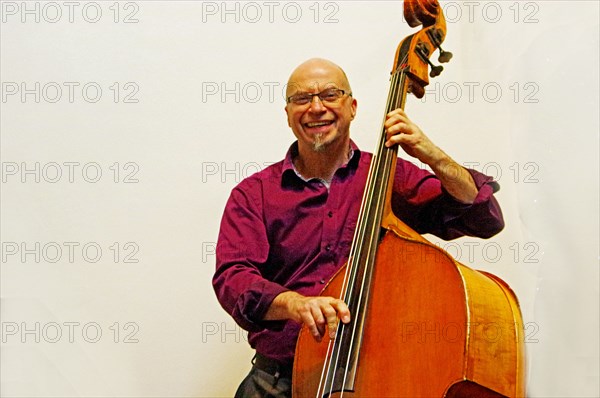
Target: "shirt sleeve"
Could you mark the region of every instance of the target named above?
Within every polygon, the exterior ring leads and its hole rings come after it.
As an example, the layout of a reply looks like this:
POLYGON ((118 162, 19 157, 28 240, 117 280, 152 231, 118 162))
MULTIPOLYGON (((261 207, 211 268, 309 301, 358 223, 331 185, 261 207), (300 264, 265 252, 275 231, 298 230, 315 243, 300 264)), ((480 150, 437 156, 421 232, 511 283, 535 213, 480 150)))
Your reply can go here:
POLYGON ((223 307, 241 327, 249 331, 259 331, 266 328, 277 329, 283 326, 283 322, 262 320, 271 303, 276 296, 288 289, 278 284, 265 279, 261 273, 261 269, 266 264, 269 253, 269 243, 262 213, 262 202, 260 198, 260 182, 254 180, 252 184, 239 184, 232 192, 228 200, 221 223, 216 249, 216 272, 213 278, 213 285, 218 299, 223 307))
POLYGON ((503 229, 504 222, 500 206, 493 195, 499 188, 499 184, 490 177, 471 169, 467 169, 473 178, 478 191, 476 198, 472 204, 463 204, 452 197, 443 187, 440 180, 431 172, 424 170, 405 160, 399 159, 397 164, 392 205, 393 210, 396 215, 419 233, 430 233, 446 240, 454 239, 465 235, 486 238, 492 237, 503 229))

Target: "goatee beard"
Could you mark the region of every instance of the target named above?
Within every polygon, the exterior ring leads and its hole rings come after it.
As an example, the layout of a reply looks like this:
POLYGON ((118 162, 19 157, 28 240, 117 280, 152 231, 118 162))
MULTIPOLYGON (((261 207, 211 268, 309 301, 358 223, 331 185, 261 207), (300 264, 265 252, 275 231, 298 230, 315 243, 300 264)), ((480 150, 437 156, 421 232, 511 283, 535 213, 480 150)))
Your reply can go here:
POLYGON ((326 143, 322 141, 322 134, 318 134, 314 136, 313 150, 316 152, 321 152, 325 149, 326 145, 326 143))

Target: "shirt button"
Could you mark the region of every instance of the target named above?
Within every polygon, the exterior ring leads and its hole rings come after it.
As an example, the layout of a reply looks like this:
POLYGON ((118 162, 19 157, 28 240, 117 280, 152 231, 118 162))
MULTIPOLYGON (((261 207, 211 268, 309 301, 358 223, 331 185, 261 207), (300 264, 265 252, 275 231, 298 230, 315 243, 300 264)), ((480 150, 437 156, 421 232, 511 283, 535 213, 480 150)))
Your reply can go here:
POLYGON ((332 218, 331 217, 333 216, 333 212, 331 211, 328 212, 328 217, 332 218))
POLYGON ((320 282, 321 284, 325 284, 325 280, 323 279, 321 279, 320 282))
POLYGON ((331 249, 331 244, 330 246, 329 244, 325 247, 326 251, 330 251, 331 249))

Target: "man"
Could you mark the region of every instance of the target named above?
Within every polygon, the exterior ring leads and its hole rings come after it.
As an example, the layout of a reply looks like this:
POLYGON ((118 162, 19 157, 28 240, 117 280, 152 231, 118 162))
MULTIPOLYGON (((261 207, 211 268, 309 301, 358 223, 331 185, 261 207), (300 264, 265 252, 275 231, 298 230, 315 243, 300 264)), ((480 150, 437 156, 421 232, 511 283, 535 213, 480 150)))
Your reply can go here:
MULTIPOLYGON (((249 331, 249 342, 257 352, 252 370, 239 387, 235 397, 290 397, 291 371, 296 340, 301 324, 305 324, 318 342, 327 333, 333 339, 339 321, 348 323, 352 315, 344 302, 336 298, 318 296, 324 285, 347 259, 372 155, 359 150, 349 137, 349 127, 356 114, 357 104, 345 73, 334 63, 321 59, 310 59, 294 69, 288 82, 286 111, 288 123, 297 139, 283 160, 244 180, 232 192, 223 215, 217 248, 217 268, 213 283, 220 302, 241 327, 249 331)), ((464 169, 430 141, 401 109, 389 113, 385 122, 387 146, 400 145, 406 153, 431 167, 434 175, 403 160, 398 160, 392 201, 395 214, 419 233, 434 233, 446 240, 466 234, 487 237, 494 235, 504 227, 501 212, 492 194, 497 185, 492 179, 475 171, 464 169)))

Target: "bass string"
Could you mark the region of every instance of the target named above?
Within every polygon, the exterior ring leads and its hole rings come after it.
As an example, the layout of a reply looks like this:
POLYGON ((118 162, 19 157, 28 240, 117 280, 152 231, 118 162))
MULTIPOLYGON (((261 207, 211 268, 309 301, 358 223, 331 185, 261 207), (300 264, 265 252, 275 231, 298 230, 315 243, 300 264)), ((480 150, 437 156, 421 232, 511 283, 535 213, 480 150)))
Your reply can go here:
MULTIPOLYGON (((354 339, 362 339, 362 328, 365 326, 363 321, 358 328, 358 320, 365 316, 360 311, 366 311, 366 302, 363 309, 361 305, 363 300, 368 300, 368 291, 371 285, 371 280, 376 252, 374 249, 378 244, 386 192, 389 179, 391 162, 395 157, 395 149, 385 147, 386 137, 385 128, 382 128, 378 146, 377 157, 375 165, 376 170, 374 174, 375 178, 372 182, 369 207, 373 206, 374 201, 375 207, 372 214, 376 215, 372 221, 368 226, 368 235, 365 232, 363 250, 366 250, 365 267, 364 266, 358 297, 358 302, 355 309, 353 328, 351 332, 350 343, 349 347, 353 347, 354 339)), ((404 87, 404 73, 395 73, 392 82, 390 91, 392 95, 388 102, 386 114, 397 107, 399 100, 402 102, 404 87)), ((352 357, 348 354, 344 369, 348 370, 352 357)), ((343 375, 342 387, 345 386, 348 375, 346 370, 343 375)), ((342 398, 344 391, 343 387, 340 393, 340 398, 342 398)), ((351 291, 355 288, 353 285, 351 291)))
MULTIPOLYGON (((357 243, 365 242, 367 233, 366 229, 368 225, 367 212, 372 206, 374 191, 378 177, 379 171, 381 168, 380 161, 382 157, 375 155, 367 179, 367 187, 364 192, 361 206, 358 218, 358 227, 355 232, 349 256, 348 266, 345 271, 344 279, 342 283, 342 290, 339 298, 347 303, 349 302, 349 298, 352 297, 357 275, 357 271, 361 256, 356 254, 362 245, 357 243)), ((393 102, 394 94, 393 88, 396 87, 398 78, 397 73, 393 73, 391 88, 388 98, 388 104, 393 102)))
MULTIPOLYGON (((377 154, 385 153, 383 157, 376 155, 367 179, 367 188, 363 196, 363 204, 360 209, 359 220, 363 221, 364 214, 373 204, 373 200, 376 200, 376 214, 379 214, 385 194, 385 189, 380 189, 378 193, 374 192, 377 187, 376 181, 387 181, 390 170, 390 163, 396 156, 395 152, 385 147, 385 128, 379 138, 377 154), (387 175, 381 177, 382 172, 387 175)), ((336 370, 340 360, 342 339, 336 339, 329 342, 325 362, 322 370, 317 397, 328 390, 331 395, 335 382, 336 372, 330 377, 332 364, 336 370), (337 353, 334 360, 333 353, 337 353), (332 353, 332 347, 335 343, 335 346, 332 353)), ((345 272, 342 291, 339 299, 346 298, 346 302, 352 296, 354 287, 358 272, 356 263, 361 259, 356 254, 358 245, 353 244, 349 256, 350 262, 345 272)), ((405 75, 403 70, 396 70, 392 75, 390 92, 388 97, 386 114, 402 103, 405 96, 404 89, 405 75), (398 91, 398 87, 403 88, 398 91)), ((371 223, 371 229, 369 233, 372 239, 367 239, 366 222, 360 222, 353 241, 364 242, 366 239, 369 243, 369 249, 376 243, 375 234, 379 229, 379 223, 371 223)), ((370 268, 365 266, 357 310, 360 306, 364 292, 365 284, 367 280, 366 275, 370 268)), ((351 347, 356 335, 357 322, 353 322, 354 327, 351 333, 351 347)), ((336 335, 340 336, 343 334, 346 324, 342 324, 336 335)), ((367 263, 372 261, 371 250, 367 250, 367 263)), ((347 368, 352 357, 348 356, 345 370, 347 368)), ((343 387, 346 381, 347 372, 344 372, 343 387)), ((360 313, 354 314, 354 319, 358 319, 360 313)))
MULTIPOLYGON (((387 184, 391 170, 391 165, 396 157, 396 146, 392 149, 385 147, 385 129, 383 129, 378 148, 379 157, 376 166, 377 170, 374 174, 379 182, 385 182, 382 184, 375 184, 370 196, 375 201, 376 205, 375 213, 379 217, 370 225, 371 231, 366 240, 369 246, 367 250, 366 266, 364 268, 358 303, 356 309, 354 327, 351 334, 351 338, 350 347, 352 347, 355 338, 362 339, 362 328, 365 322, 361 322, 359 331, 357 331, 358 324, 356 321, 363 315, 359 313, 363 299, 367 300, 368 290, 371 284, 371 280, 375 254, 373 250, 373 245, 377 245, 380 227, 380 219, 383 213, 383 209, 381 207, 385 205, 385 200, 387 184), (378 193, 374 192, 374 188, 378 188, 378 193), (383 152, 384 156, 380 156, 383 152)), ((386 115, 390 111, 402 105, 406 96, 405 93, 405 75, 402 70, 400 73, 396 73, 392 81, 392 99, 388 101, 388 105, 386 115)), ((348 369, 352 357, 348 355, 346 365, 344 369, 348 369)), ((345 385, 348 372, 344 372, 344 378, 341 386, 345 385)), ((344 394, 342 389, 340 397, 344 394)), ((366 311, 365 307, 362 311, 366 311)))
MULTIPOLYGON (((339 298, 348 304, 348 298, 352 296, 357 274, 357 269, 360 256, 356 256, 358 245, 356 243, 365 241, 366 219, 365 215, 372 204, 374 186, 372 182, 376 180, 374 176, 380 168, 377 162, 378 158, 374 157, 367 179, 367 186, 364 192, 358 218, 358 227, 354 233, 353 242, 349 255, 348 265, 346 268, 342 285, 342 290, 339 298)), ((327 390, 331 394, 336 376, 330 377, 332 365, 336 368, 340 360, 339 356, 341 351, 342 338, 337 338, 333 341, 329 342, 324 364, 321 374, 317 396, 318 397, 327 390), (331 353, 332 344, 336 345, 331 353)), ((341 324, 336 335, 340 336, 343 334, 347 324, 341 324)), ((394 90, 390 90, 388 97, 388 104, 390 101, 394 90)), ((396 79, 395 74, 392 78, 392 88, 396 79)))
MULTIPOLYGON (((358 228, 355 233, 349 257, 349 267, 347 267, 344 280, 340 299, 347 301, 353 294, 353 289, 356 276, 351 273, 357 269, 357 264, 362 257, 356 255, 357 251, 363 246, 359 243, 365 242, 367 234, 366 229, 369 225, 367 217, 365 214, 373 205, 375 199, 380 202, 382 198, 380 197, 375 198, 374 192, 378 185, 378 181, 381 181, 381 170, 386 170, 385 162, 389 163, 389 150, 386 151, 384 147, 385 139, 385 129, 380 136, 377 150, 370 168, 365 191, 358 219, 358 228), (385 156, 377 155, 385 152, 385 156)), ((392 74, 392 81, 387 103, 387 113, 396 107, 398 96, 398 91, 397 87, 402 86, 404 81, 404 72, 398 70, 392 74), (397 83, 400 79, 400 84, 397 83)), ((370 234, 374 232, 372 227, 370 234)))
MULTIPOLYGON (((372 246, 377 246, 378 242, 381 220, 388 182, 391 169, 391 163, 396 157, 396 150, 395 149, 385 147, 386 136, 385 129, 383 129, 378 147, 379 158, 377 162, 377 170, 376 174, 379 184, 374 184, 372 195, 374 198, 376 207, 375 212, 378 216, 370 226, 370 233, 367 237, 369 247, 367 252, 366 265, 363 270, 362 281, 358 297, 359 301, 356 308, 355 320, 351 334, 350 348, 352 347, 355 339, 362 339, 362 329, 365 323, 361 322, 359 331, 357 320, 364 316, 360 311, 363 300, 368 300, 368 290, 371 285, 371 280, 376 252, 372 246), (377 192, 373 191, 377 188, 377 192)), ((404 75, 402 71, 394 77, 391 90, 393 94, 392 99, 388 104, 388 108, 386 114, 390 111, 396 108, 399 103, 402 103, 405 96, 404 75)), ((348 369, 352 357, 348 355, 344 369, 348 369)), ((343 380, 341 385, 344 386, 349 372, 344 372, 343 380)), ((344 388, 340 393, 340 398, 343 396, 344 388)), ((366 304, 363 310, 366 311, 366 304)))
MULTIPOLYGON (((376 184, 377 181, 388 181, 391 163, 396 157, 396 153, 395 148, 389 148, 385 147, 385 128, 383 130, 378 147, 378 154, 384 153, 384 156, 377 156, 377 160, 374 164, 375 171, 373 180, 369 182, 368 189, 368 193, 367 208, 372 207, 374 200, 376 205, 375 214, 381 214, 386 192, 387 184, 376 184), (375 188, 379 188, 379 192, 375 193, 375 188)), ((361 222, 360 242, 367 242, 369 246, 366 250, 364 245, 362 249, 367 251, 366 263, 369 264, 373 261, 372 254, 372 245, 377 244, 379 235, 380 223, 376 222, 373 223, 361 222), (366 228, 371 227, 367 234, 366 228)), ((402 103, 405 96, 404 89, 405 75, 403 71, 396 71, 393 75, 390 93, 390 97, 388 100, 388 112, 397 108, 402 103)), ((353 272, 357 274, 358 268, 358 263, 362 256, 353 256, 351 266, 353 272)), ((351 283, 348 291, 345 297, 348 301, 353 294, 353 290, 356 285, 351 283)), ((350 278, 353 283, 356 279, 355 275, 350 278)), ((366 280, 363 277, 363 287, 366 280)), ((346 328, 346 323, 341 325, 346 328)), ((362 290, 360 296, 362 296, 362 290)))
MULTIPOLYGON (((353 263, 354 265, 360 259, 355 255, 360 246, 357 242, 363 242, 367 222, 367 217, 365 214, 371 206, 374 186, 374 182, 378 179, 374 176, 379 168, 376 162, 377 160, 377 153, 376 151, 374 157, 371 162, 371 166, 367 177, 366 188, 363 194, 361 205, 358 217, 358 227, 355 231, 349 256, 348 267, 346 268, 345 275, 342 285, 342 290, 339 298, 343 300, 352 295, 347 292, 348 286, 353 286, 353 283, 348 282, 349 275, 354 269, 353 263)), ((394 72, 392 79, 391 88, 388 95, 387 104, 388 108, 393 96, 393 88, 396 84, 397 76, 394 72)))
MULTIPOLYGON (((375 162, 376 158, 371 162, 376 166, 370 167, 367 179, 367 187, 363 195, 362 202, 358 217, 358 227, 355 231, 351 248, 349 255, 348 265, 345 271, 339 298, 347 303, 349 298, 352 294, 352 288, 355 283, 357 262, 360 259, 356 256, 357 246, 356 242, 363 242, 365 234, 366 222, 363 222, 364 214, 371 206, 373 194, 373 181, 377 181, 374 176, 376 170, 380 168, 375 162), (350 291, 348 291, 348 286, 352 287, 350 291)), ((327 384, 327 379, 331 369, 332 363, 337 365, 339 362, 339 358, 341 343, 341 339, 337 339, 333 340, 338 344, 332 352, 333 341, 329 342, 324 364, 322 369, 317 396, 318 398, 327 389, 326 384, 334 385, 334 380, 331 378, 327 384), (334 360, 333 353, 337 353, 334 360)), ((394 73, 392 77, 391 89, 388 95, 388 104, 392 101, 394 88, 397 83, 397 73, 394 73)), ((338 336, 343 334, 346 325, 342 324, 337 334, 338 336)))
MULTIPOLYGON (((377 181, 381 181, 381 173, 384 168, 382 162, 385 158, 380 155, 382 153, 380 144, 380 148, 375 157, 375 162, 373 162, 373 174, 368 182, 368 186, 366 192, 366 199, 365 212, 373 207, 373 201, 378 207, 381 200, 380 193, 374 193, 378 186, 377 181)), ((360 220, 360 230, 358 242, 362 245, 355 245, 365 251, 369 254, 375 232, 378 226, 373 225, 376 223, 368 223, 369 219, 360 220), (370 246, 365 247, 364 242, 370 246)), ((351 267, 354 274, 351 278, 351 282, 356 282, 360 262, 363 255, 356 255, 356 250, 352 259, 351 267)), ((388 103, 394 102, 395 91, 394 89, 397 85, 398 75, 394 73, 388 103)), ((350 283, 349 288, 344 298, 349 302, 354 293, 355 283, 350 283)), ((384 142, 384 134, 380 138, 380 142, 384 142)), ((374 212, 377 214, 377 207, 374 212)))
MULTIPOLYGON (((366 240, 367 212, 372 206, 374 186, 373 182, 377 180, 377 175, 381 168, 378 162, 374 162, 379 158, 374 158, 372 164, 375 167, 370 167, 367 179, 367 187, 363 195, 362 204, 359 212, 358 221, 358 227, 355 232, 349 256, 348 265, 346 268, 342 285, 342 290, 339 298, 347 303, 352 296, 358 273, 358 266, 361 256, 356 255, 359 245, 355 242, 363 242, 366 240)), ((322 371, 317 393, 317 397, 322 396, 327 389, 331 395, 335 381, 336 373, 330 378, 332 366, 336 369, 340 361, 342 338, 338 338, 329 342, 326 357, 322 371), (335 344, 333 352, 331 348, 335 344)), ((347 325, 342 323, 335 335, 342 336, 347 325)), ((388 103, 392 95, 392 90, 389 91, 388 103)), ((394 83, 397 77, 394 75, 392 79, 394 83)))

